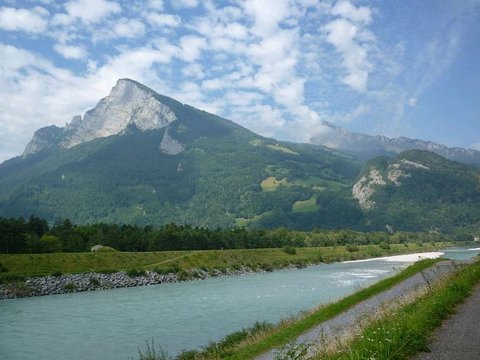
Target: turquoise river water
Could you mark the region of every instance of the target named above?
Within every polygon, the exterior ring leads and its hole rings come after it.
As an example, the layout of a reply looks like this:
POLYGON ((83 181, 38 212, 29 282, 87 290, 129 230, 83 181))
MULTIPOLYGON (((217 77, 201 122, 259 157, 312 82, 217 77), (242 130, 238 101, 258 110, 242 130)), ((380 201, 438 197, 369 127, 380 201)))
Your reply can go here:
MULTIPOLYGON (((277 322, 283 318, 345 296, 395 273, 410 263, 400 261, 373 260, 369 261, 328 264, 313 266, 303 269, 287 270, 234 277, 217 278, 199 281, 130 288, 7 300, 0 301, 0 359, 18 360, 43 359, 81 360, 88 359, 137 359, 138 348, 144 348, 146 340, 152 340, 173 355, 184 349, 198 348, 220 339, 229 333, 252 325, 257 321, 277 322)), ((478 255, 480 250, 451 249, 446 251, 446 257, 463 259, 478 255)))

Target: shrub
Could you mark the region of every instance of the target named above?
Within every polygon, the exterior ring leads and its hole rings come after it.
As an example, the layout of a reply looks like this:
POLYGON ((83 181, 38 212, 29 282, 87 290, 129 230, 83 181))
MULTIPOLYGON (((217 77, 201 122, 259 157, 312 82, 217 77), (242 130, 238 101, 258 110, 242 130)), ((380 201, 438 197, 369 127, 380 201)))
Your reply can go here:
POLYGON ((60 271, 53 271, 51 275, 55 277, 58 277, 63 275, 64 274, 60 271))
POLYGON ((100 285, 100 281, 95 277, 91 276, 93 277, 90 277, 89 281, 90 285, 94 286, 98 286, 100 285))
POLYGON ((182 269, 176 273, 177 278, 179 281, 188 280, 190 278, 190 274, 184 270, 182 269))
POLYGON ((138 351, 139 353, 139 360, 173 360, 173 358, 166 352, 159 347, 160 348, 155 348, 154 341, 152 338, 151 345, 150 344, 150 343, 146 341, 146 349, 144 353, 139 349, 138 351))
POLYGON ((379 247, 382 249, 386 250, 390 249, 390 245, 388 243, 384 242, 383 242, 379 244, 379 247))
POLYGON ((290 245, 286 246, 283 249, 284 252, 291 255, 295 255, 296 253, 296 248, 292 246, 288 246, 290 245))
POLYGON ((63 286, 64 290, 68 292, 72 292, 76 290, 76 288, 74 284, 70 282, 68 283, 63 286))
POLYGON ((271 272, 273 271, 273 267, 271 265, 267 264, 263 263, 265 264, 262 264, 260 265, 261 269, 262 269, 267 272, 271 272))
POLYGON ((174 360, 196 360, 199 353, 197 350, 184 350, 174 358, 176 359, 174 360))
POLYGON ((356 252, 360 250, 358 246, 353 244, 347 244, 346 246, 346 250, 350 252, 356 252))
POLYGON ((1 262, 0 265, 0 272, 7 272, 8 270, 1 262))
POLYGON ((147 271, 140 269, 141 270, 133 268, 135 269, 133 269, 127 270, 126 273, 129 277, 138 277, 143 276, 147 273, 145 272, 147 271))

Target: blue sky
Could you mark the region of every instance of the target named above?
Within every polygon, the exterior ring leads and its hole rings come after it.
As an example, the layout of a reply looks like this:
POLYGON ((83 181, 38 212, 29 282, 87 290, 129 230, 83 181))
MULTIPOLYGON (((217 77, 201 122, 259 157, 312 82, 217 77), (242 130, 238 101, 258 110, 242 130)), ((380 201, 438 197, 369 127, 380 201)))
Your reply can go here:
POLYGON ((325 128, 321 123, 325 120, 358 132, 427 139, 446 144, 480 149, 480 0, 338 0, 244 0, 214 1, 186 0, 116 1, 110 0, 24 1, 2 0, 0 4, 0 161, 20 154, 36 129, 51 124, 62 126, 77 114, 82 114, 109 93, 118 78, 129 77, 141 82, 160 93, 233 120, 262 135, 295 141, 305 141, 325 128))

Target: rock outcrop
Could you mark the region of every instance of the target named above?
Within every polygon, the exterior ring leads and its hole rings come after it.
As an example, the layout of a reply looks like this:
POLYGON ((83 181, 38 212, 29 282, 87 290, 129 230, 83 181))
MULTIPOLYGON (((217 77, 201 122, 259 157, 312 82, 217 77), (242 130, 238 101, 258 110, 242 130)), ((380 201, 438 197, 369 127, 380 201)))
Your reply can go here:
POLYGON ((38 152, 44 150, 54 147, 58 143, 59 139, 63 133, 63 128, 52 125, 47 127, 42 128, 36 131, 31 141, 27 145, 24 151, 23 156, 27 156, 38 152))
MULTIPOLYGON (((154 130, 166 127, 177 119, 175 114, 169 107, 158 100, 154 92, 132 80, 126 79, 120 79, 109 95, 98 102, 95 108, 86 112, 84 116, 76 115, 63 129, 52 125, 38 130, 26 148, 23 155, 27 156, 52 147, 70 148, 79 144, 99 138, 123 134, 129 127, 133 126, 140 131, 154 130)), ((181 144, 170 141, 165 147, 170 151, 180 151, 181 144)))
POLYGON ((389 164, 386 171, 374 167, 370 168, 369 173, 360 177, 355 183, 352 189, 353 197, 358 201, 361 208, 365 210, 373 209, 375 206, 374 196, 378 187, 384 186, 392 184, 400 188, 402 178, 412 177, 411 170, 422 170, 427 171, 431 169, 428 166, 412 161, 404 159, 399 160, 399 161, 389 164))
POLYGON ((162 152, 171 155, 176 155, 182 153, 184 150, 184 146, 178 141, 173 138, 169 133, 169 129, 168 127, 165 131, 165 132, 159 147, 162 152))

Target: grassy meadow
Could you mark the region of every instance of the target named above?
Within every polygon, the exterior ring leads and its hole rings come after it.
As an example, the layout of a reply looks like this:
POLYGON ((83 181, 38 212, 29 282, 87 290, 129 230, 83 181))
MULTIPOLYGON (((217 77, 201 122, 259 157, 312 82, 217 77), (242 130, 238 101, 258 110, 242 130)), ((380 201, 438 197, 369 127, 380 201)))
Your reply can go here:
POLYGON ((361 259, 398 254, 433 251, 454 245, 450 243, 418 244, 410 243, 408 244, 392 244, 387 247, 376 245, 365 245, 352 247, 344 246, 284 249, 246 249, 224 250, 180 251, 146 252, 124 252, 70 253, 35 254, 0 254, 0 263, 2 271, 0 277, 44 275, 48 275, 59 272, 64 274, 75 273, 115 271, 136 269, 168 271, 172 268, 172 272, 197 268, 208 269, 216 269, 237 268, 243 265, 255 269, 269 270, 290 265, 303 266, 308 263, 332 262, 361 259))

